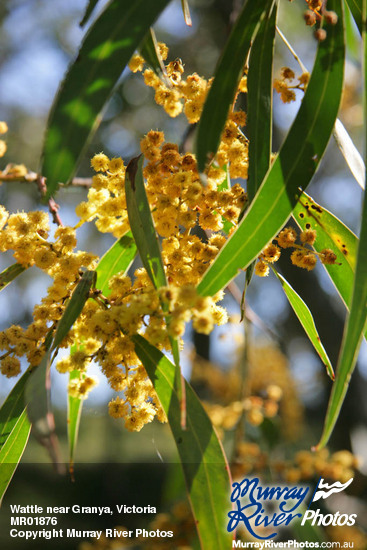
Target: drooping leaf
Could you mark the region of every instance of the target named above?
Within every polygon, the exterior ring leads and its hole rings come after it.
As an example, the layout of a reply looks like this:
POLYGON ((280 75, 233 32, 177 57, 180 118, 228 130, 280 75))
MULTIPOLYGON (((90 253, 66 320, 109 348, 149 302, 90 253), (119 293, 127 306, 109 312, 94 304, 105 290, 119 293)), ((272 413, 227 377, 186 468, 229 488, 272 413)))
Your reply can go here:
MULTIPOLYGON (((114 274, 121 272, 127 272, 136 254, 136 246, 130 231, 128 233, 116 241, 101 258, 96 269, 97 278, 96 283, 96 288, 101 290, 102 294, 107 297, 111 292, 108 285, 109 281, 114 274)), ((68 424, 69 460, 71 473, 73 476, 73 467, 83 403, 82 399, 68 395, 68 424)), ((75 370, 70 373, 69 378, 70 381, 80 376, 80 371, 75 370)), ((73 345, 70 350, 71 355, 77 350, 77 346, 73 345)), ((80 342, 78 349, 83 351, 83 346, 80 342)))
MULTIPOLYGON (((71 475, 73 476, 74 470, 74 464, 75 452, 78 438, 80 422, 82 410, 83 400, 77 397, 74 397, 68 394, 67 422, 67 426, 69 447, 69 466, 71 475)), ((69 382, 80 377, 80 370, 75 370, 69 373, 69 382)))
POLYGON ((228 284, 237 274, 239 269, 244 269, 257 257, 260 252, 282 227, 294 209, 298 196, 298 186, 305 188, 309 183, 321 159, 332 132, 340 102, 343 80, 344 56, 345 52, 341 0, 334 0, 327 5, 338 14, 338 23, 334 26, 328 26, 326 40, 320 43, 311 77, 303 100, 295 120, 276 159, 272 165, 254 199, 236 230, 228 240, 204 275, 198 286, 199 292, 204 295, 212 295, 228 284))
POLYGON ((363 160, 345 128, 339 119, 337 118, 334 129, 334 137, 339 148, 352 174, 362 189, 365 187, 365 168, 363 160))
POLYGON ((22 375, 7 397, 0 409, 0 449, 2 448, 18 420, 25 408, 24 389, 30 375, 30 371, 28 370, 22 375))
POLYGON ((70 298, 63 314, 58 324, 51 350, 56 349, 67 335, 70 329, 79 316, 89 296, 89 292, 92 286, 95 285, 96 277, 96 272, 87 270, 83 275, 70 298))
POLYGON ((188 1, 189 0, 181 0, 182 8, 185 21, 186 25, 191 26, 192 26, 192 22, 189 8, 188 1))
POLYGON ((31 427, 28 420, 27 415, 24 409, 18 418, 12 430, 0 451, 0 504, 7 488, 12 478, 16 468, 22 456, 29 437, 31 427))
MULTIPOLYGON (((363 204, 361 226, 352 296, 350 304, 350 309, 345 323, 341 348, 339 355, 335 381, 333 385, 326 415, 323 432, 317 448, 322 448, 327 444, 337 420, 346 394, 348 389, 350 380, 356 364, 360 347, 366 327, 367 313, 367 195, 365 189, 363 204)), ((362 28, 364 84, 363 96, 364 116, 364 159, 366 165, 367 157, 367 123, 366 119, 367 113, 367 34, 365 24, 362 28)), ((366 22, 367 12, 367 4, 363 2, 362 20, 366 22)))
POLYGON ((106 253, 102 257, 99 262, 96 270, 97 276, 96 286, 106 298, 111 293, 108 284, 112 276, 121 271, 127 271, 136 255, 137 249, 134 240, 130 231, 129 232, 116 241, 106 253))
POLYGON ((269 15, 264 18, 251 48, 247 84, 248 91, 247 96, 248 106, 247 135, 249 139, 249 169, 247 185, 248 201, 252 201, 269 168, 272 148, 272 105, 273 89, 272 74, 277 12, 277 3, 275 3, 269 15))
MULTIPOLYGON (((158 289, 167 284, 160 248, 151 213, 145 189, 143 174, 143 167, 144 157, 141 155, 129 161, 126 171, 125 187, 128 216, 131 229, 135 242, 143 264, 155 288, 158 289)), ((177 339, 170 337, 170 342, 177 371, 176 387, 180 397, 182 416, 182 425, 185 425, 185 397, 184 392, 185 388, 180 366, 179 345, 177 339)), ((165 318, 168 326, 170 319, 168 313, 165 318)), ((162 309, 167 312, 166 304, 162 303, 162 309)))
POLYGON ((354 233, 329 211, 315 202, 311 197, 304 192, 301 195, 294 209, 293 214, 295 220, 302 230, 313 229, 317 231, 317 237, 313 246, 317 252, 327 249, 332 250, 337 256, 336 263, 332 265, 326 265, 324 266, 346 306, 349 307, 351 300, 356 259, 358 240, 354 233))
POLYGON ((93 134, 100 122, 102 111, 114 88, 123 70, 134 52, 139 46, 150 27, 169 2, 169 0, 113 0, 107 6, 88 31, 76 59, 71 65, 57 95, 49 117, 44 146, 40 173, 47 178, 47 198, 55 192, 60 182, 69 183, 73 176, 93 134))
POLYGON ((154 28, 150 28, 145 37, 140 47, 140 52, 144 59, 150 66, 153 70, 157 76, 163 80, 167 86, 172 87, 171 83, 168 78, 164 64, 160 54, 155 33, 153 29, 154 28))
POLYGON ((32 370, 24 390, 25 401, 29 420, 33 428, 33 433, 37 439, 47 450, 53 463, 60 468, 60 473, 62 470, 58 446, 58 440, 56 435, 54 418, 51 407, 51 396, 50 392, 51 388, 50 374, 51 360, 51 352, 47 351, 38 366, 32 370))
MULTIPOLYGON (((336 119, 333 134, 335 140, 352 174, 361 187, 364 188, 364 164, 363 160, 346 129, 340 120, 341 119, 336 119)), ((277 26, 277 31, 280 36, 303 69, 303 71, 307 71, 306 67, 294 49, 279 28, 277 26)), ((349 13, 347 8, 345 15, 349 13)))
POLYGON ((272 269, 279 280, 291 306, 303 327, 311 343, 320 357, 320 358, 326 367, 327 372, 331 379, 334 380, 335 376, 330 360, 322 344, 312 315, 307 305, 282 275, 274 269, 272 269))
POLYGON ((175 366, 156 348, 151 345, 142 336, 136 335, 134 339, 136 353, 143 364, 153 384, 163 408, 166 413, 177 447, 183 469, 189 497, 199 536, 203 548, 227 549, 231 547, 231 535, 225 530, 226 516, 229 506, 229 494, 230 488, 229 469, 220 443, 209 419, 199 400, 188 383, 186 383, 187 407, 187 430, 183 430, 180 424, 180 403, 175 388, 175 366))
POLYGON ((0 273, 0 291, 2 290, 19 275, 24 272, 27 268, 17 263, 15 263, 10 266, 4 270, 0 273))
POLYGON ((79 27, 84 27, 90 18, 91 15, 98 1, 99 0, 89 0, 83 17, 79 24, 81 26, 79 27))
POLYGON ((197 159, 199 171, 203 172, 207 161, 215 155, 219 146, 221 134, 236 93, 251 43, 255 37, 262 20, 272 7, 274 0, 267 0, 263 2, 256 0, 247 0, 233 28, 224 50, 216 68, 214 79, 208 94, 199 123, 196 144, 197 159))
POLYGON ((143 175, 143 167, 144 157, 141 155, 130 161, 127 167, 125 183, 127 208, 129 221, 132 233, 143 264, 155 288, 159 288, 167 285, 159 244, 145 190, 143 175))
POLYGON ((347 3, 350 9, 356 24, 361 34, 362 30, 362 4, 363 0, 347 0, 347 3))

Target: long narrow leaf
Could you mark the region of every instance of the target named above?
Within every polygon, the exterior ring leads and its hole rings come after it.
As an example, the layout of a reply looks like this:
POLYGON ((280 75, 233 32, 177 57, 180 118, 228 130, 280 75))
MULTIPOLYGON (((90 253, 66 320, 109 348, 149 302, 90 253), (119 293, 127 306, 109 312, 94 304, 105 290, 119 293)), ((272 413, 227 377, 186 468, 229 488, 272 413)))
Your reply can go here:
POLYGON ((280 282, 288 300, 304 329, 311 343, 320 357, 320 358, 326 367, 327 372, 331 379, 334 380, 335 376, 330 360, 322 344, 318 333, 315 324, 313 317, 307 305, 286 280, 283 276, 274 269, 273 270, 280 282))
MULTIPOLYGON (((339 415, 357 359, 364 332, 366 328, 367 310, 367 195, 365 190, 363 205, 361 227, 352 297, 349 314, 346 320, 336 374, 336 379, 332 389, 322 435, 317 448, 321 448, 327 444, 339 415)), ((363 48, 364 90, 364 132, 365 164, 367 157, 367 123, 366 119, 367 113, 367 34, 365 24, 362 31, 363 48)), ((362 20, 366 22, 367 12, 367 4, 363 1, 363 15, 362 20)))
POLYGON ((12 478, 16 468, 22 456, 29 437, 31 427, 27 417, 26 411, 24 411, 19 417, 4 445, 2 447, 0 451, 0 504, 7 488, 12 478))
POLYGON ((95 283, 96 279, 96 275, 95 271, 86 271, 77 285, 72 295, 58 324, 52 345, 52 350, 57 348, 68 333, 70 329, 80 314, 89 296, 89 292, 91 288, 95 283))
POLYGON ((175 366, 156 348, 151 345, 142 337, 137 334, 134 339, 136 353, 146 369, 168 418, 170 426, 175 440, 182 465, 191 505, 202 547, 223 550, 231 547, 231 536, 225 529, 226 512, 229 506, 228 496, 230 488, 229 469, 220 443, 210 421, 199 400, 188 383, 186 383, 187 405, 187 430, 182 430, 180 423, 180 402, 174 387, 175 375, 175 366))
POLYGON ((221 134, 236 93, 251 43, 255 37, 262 20, 272 7, 274 0, 268 0, 261 2, 257 0, 248 0, 241 12, 234 26, 217 66, 213 83, 209 91, 199 123, 196 144, 197 161, 200 172, 204 171, 206 162, 214 156, 219 146, 221 134))
POLYGON ((337 118, 334 129, 334 137, 339 148, 352 174, 362 189, 365 189, 365 168, 363 160, 345 128, 339 119, 337 118))
POLYGON ((270 164, 272 137, 272 103, 273 91, 272 74, 277 12, 277 3, 275 3, 270 13, 262 22, 251 50, 247 84, 248 92, 247 96, 248 108, 247 134, 249 139, 249 171, 247 185, 248 200, 251 202, 255 195, 269 168, 270 164))
POLYGON ((43 152, 43 158, 40 173, 47 178, 47 197, 55 192, 60 182, 67 183, 72 179, 81 158, 89 142, 101 119, 101 113, 115 86, 123 70, 134 52, 138 47, 152 24, 170 0, 112 0, 88 31, 77 57, 69 69, 60 89, 50 114, 43 152))
POLYGON ((81 26, 79 27, 84 27, 90 18, 91 15, 98 1, 99 0, 89 0, 83 17, 79 24, 81 26))
POLYGON ((324 266, 346 306, 349 307, 351 301, 356 260, 358 240, 354 233, 329 211, 315 202, 311 197, 304 192, 301 195, 293 212, 294 219, 303 230, 312 229, 316 230, 317 236, 314 247, 318 253, 325 249, 331 249, 337 256, 335 264, 324 266))
POLYGON ((24 389, 30 375, 30 371, 28 370, 22 375, 7 397, 0 410, 0 451, 25 408, 24 393, 24 389))
MULTIPOLYGON (((134 239, 143 264, 153 284, 157 289, 167 285, 166 277, 156 231, 154 226, 149 204, 146 194, 143 176, 143 167, 144 157, 141 155, 129 161, 126 171, 125 185, 127 206, 129 221, 134 239)), ((185 387, 180 367, 179 346, 177 340, 171 337, 170 340, 173 355, 177 371, 177 387, 181 402, 182 414, 182 425, 185 426, 185 397, 184 393, 185 387)), ((169 316, 166 314, 166 321, 169 325, 169 316)))
POLYGON ((143 177, 143 167, 144 157, 141 155, 130 161, 127 167, 125 185, 128 216, 131 229, 133 235, 143 264, 155 288, 159 288, 167 285, 167 283, 160 250, 157 235, 155 230, 148 200, 146 195, 143 177))
POLYGON ((343 17, 341 0, 333 0, 327 4, 338 13, 338 24, 328 27, 326 40, 319 45, 312 75, 300 108, 293 124, 278 155, 245 215, 237 229, 229 239, 205 274, 198 286, 199 292, 204 295, 212 295, 225 286, 236 276, 239 269, 247 267, 257 256, 266 244, 277 234, 293 211, 298 198, 298 186, 305 188, 309 183, 320 161, 330 137, 337 115, 342 90, 345 50, 344 46, 343 17))
MULTIPOLYGON (((131 233, 129 232, 116 241, 105 254, 101 258, 96 269, 97 278, 96 282, 96 286, 106 298, 111 292, 108 285, 110 278, 118 272, 127 272, 136 254, 136 246, 131 233)), ((81 416, 83 403, 82 399, 68 395, 68 414, 67 418, 69 451, 69 460, 71 473, 73 474, 73 466, 78 437, 81 416)), ((80 372, 76 370, 70 373, 69 381, 80 376, 80 372)), ((70 351, 71 355, 76 349, 75 344, 70 351)), ((84 349, 81 343, 78 349, 84 349)))
POLYGON ((128 232, 114 243, 111 247, 100 260, 96 269, 97 276, 96 287, 100 290, 104 296, 108 296, 111 292, 108 285, 109 281, 113 275, 121 271, 127 271, 136 255, 137 249, 133 238, 131 232, 128 232))
POLYGON ((24 272, 27 268, 17 263, 16 263, 3 270, 0 274, 0 291, 2 290, 19 275, 24 272))
POLYGON ((156 38, 153 28, 150 28, 145 37, 140 47, 140 52, 144 59, 150 66, 159 78, 163 79, 167 86, 171 87, 172 86, 167 76, 166 70, 162 59, 160 55, 156 38))
POLYGON ((361 34, 362 30, 362 4, 363 0, 347 0, 347 2, 351 11, 356 24, 361 34))

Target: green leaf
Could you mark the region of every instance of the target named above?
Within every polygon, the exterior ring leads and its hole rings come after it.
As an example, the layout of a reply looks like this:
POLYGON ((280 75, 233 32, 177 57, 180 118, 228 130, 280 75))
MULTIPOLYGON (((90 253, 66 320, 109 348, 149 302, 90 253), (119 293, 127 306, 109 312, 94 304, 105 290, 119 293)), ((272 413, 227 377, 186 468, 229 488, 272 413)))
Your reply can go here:
POLYGON ((137 249, 133 238, 131 232, 128 232, 114 243, 108 251, 101 258, 96 269, 97 277, 96 287, 101 290, 103 295, 107 297, 111 293, 108 284, 112 276, 121 271, 127 271, 135 257, 137 249))
POLYGON ((89 292, 92 286, 95 285, 96 277, 96 272, 87 270, 83 275, 70 298, 63 314, 58 324, 51 350, 56 349, 67 335, 70 329, 79 316, 89 296, 89 292))
POLYGON ((182 8, 185 21, 186 25, 191 26, 192 26, 192 22, 189 8, 188 1, 186 0, 181 0, 182 8))
POLYGON ((157 236, 153 222, 149 204, 146 194, 143 176, 143 166, 144 158, 141 154, 140 156, 132 159, 127 166, 125 184, 127 208, 129 221, 132 233, 143 264, 155 288, 159 288, 167 285, 164 268, 157 236))
POLYGON ((272 73, 277 11, 277 5, 275 2, 270 13, 262 22, 251 49, 247 84, 248 92, 247 96, 248 106, 247 135, 249 139, 249 169, 247 185, 248 199, 252 201, 270 166, 272 138, 272 104, 273 90, 272 73))
MULTIPOLYGON (((73 476, 74 468, 74 461, 75 453, 78 437, 81 416, 83 403, 82 399, 74 397, 69 394, 68 397, 67 422, 67 426, 69 447, 69 466, 71 475, 73 476)), ((75 370, 69 373, 69 382, 80 377, 80 370, 75 370)))
POLYGON ((70 67, 60 88, 50 114, 44 145, 42 164, 39 172, 47 178, 47 198, 55 192, 60 182, 69 183, 73 176, 93 134, 100 122, 103 109, 113 90, 123 70, 134 52, 139 46, 151 25, 170 0, 113 0, 104 10, 88 31, 75 61, 70 67))
POLYGON ((159 350, 148 343, 142 336, 136 335, 134 339, 136 353, 143 364, 153 384, 163 408, 167 414, 170 426, 175 440, 182 465, 190 501, 202 548, 227 549, 231 547, 231 536, 225 529, 227 512, 230 508, 229 499, 230 483, 228 466, 220 443, 209 419, 199 400, 190 385, 186 383, 187 406, 187 430, 182 430, 180 423, 180 402, 174 387, 175 373, 175 367, 159 350))
POLYGON ((196 149, 199 172, 204 172, 206 162, 212 158, 216 153, 220 143, 221 134, 227 119, 228 113, 234 101, 239 82, 242 76, 245 63, 251 43, 255 37, 262 20, 272 7, 274 0, 268 0, 261 2, 257 0, 248 0, 244 6, 234 26, 216 69, 214 79, 208 94, 199 123, 196 144, 196 149))
POLYGON ((166 70, 163 61, 159 52, 156 36, 153 28, 150 28, 143 41, 140 47, 140 52, 144 59, 149 65, 153 70, 158 77, 163 80, 168 87, 173 87, 167 76, 166 70))
POLYGON ((12 281, 19 275, 24 272, 27 268, 17 263, 15 263, 10 266, 4 270, 0 273, 0 291, 3 289, 12 281))
POLYGON ((324 266, 346 306, 349 307, 351 300, 356 259, 358 240, 354 233, 329 211, 315 202, 308 194, 302 193, 294 209, 293 214, 295 220, 302 230, 313 229, 317 231, 317 237, 313 246, 318 253, 325 249, 331 249, 337 256, 336 264, 330 265, 324 265, 324 266))
MULTIPOLYGON (((336 378, 332 388, 325 420, 323 432, 317 448, 322 448, 327 444, 337 420, 346 394, 348 389, 350 380, 356 364, 360 347, 366 327, 367 311, 367 195, 365 190, 364 195, 360 236, 357 255, 357 259, 350 310, 345 323, 343 337, 336 372, 336 378)), ((362 35, 363 42, 364 98, 364 130, 365 164, 367 159, 367 123, 366 119, 367 113, 367 39, 366 28, 364 24, 362 35)), ((367 4, 363 2, 363 21, 366 21, 367 13, 367 4)))
POLYGON ((344 62, 344 39, 341 0, 334 0, 328 3, 328 9, 334 9, 338 16, 338 23, 334 26, 328 26, 326 40, 320 43, 310 81, 296 118, 279 153, 250 206, 236 230, 228 240, 204 275, 198 286, 198 291, 204 295, 212 295, 228 284, 237 274, 238 270, 246 268, 258 255, 267 243, 277 234, 293 211, 298 198, 298 186, 305 188, 309 183, 320 161, 330 137, 336 119, 342 91, 344 62))
POLYGON ((98 0, 89 0, 83 17, 79 24, 81 26, 79 27, 84 27, 90 18, 91 15, 95 7, 98 2, 98 0))
POLYGON ((307 305, 306 304, 286 280, 286 279, 273 268, 275 274, 279 280, 291 306, 303 327, 311 343, 320 357, 320 358, 326 367, 327 373, 333 381, 335 377, 331 363, 323 346, 316 328, 313 317, 307 305))
POLYGON ((6 441, 2 447, 0 453, 0 504, 7 488, 11 480, 19 462, 22 456, 29 437, 31 427, 27 418, 25 409, 18 418, 13 428, 6 441))
POLYGON ((363 0, 347 0, 347 3, 351 11, 356 24, 361 34, 362 30, 362 4, 363 0))
POLYGON ((23 374, 7 397, 0 410, 0 449, 2 448, 18 420, 25 408, 24 393, 24 389, 30 375, 30 371, 28 370, 23 374))
MULTIPOLYGON (((103 295, 107 297, 111 292, 108 285, 109 281, 113 275, 122 271, 126 272, 129 268, 136 254, 136 246, 131 233, 129 232, 116 241, 105 254, 101 258, 96 269, 97 278, 96 287, 101 290, 103 295)), ((67 423, 68 429, 69 453, 70 472, 73 476, 73 469, 74 459, 78 436, 83 403, 84 400, 68 395, 68 419, 67 423)), ((70 373, 69 378, 70 381, 80 376, 80 370, 75 370, 70 373)), ((76 351, 77 347, 73 345, 70 350, 71 355, 76 351)), ((81 343, 78 349, 83 351, 83 346, 81 343)))

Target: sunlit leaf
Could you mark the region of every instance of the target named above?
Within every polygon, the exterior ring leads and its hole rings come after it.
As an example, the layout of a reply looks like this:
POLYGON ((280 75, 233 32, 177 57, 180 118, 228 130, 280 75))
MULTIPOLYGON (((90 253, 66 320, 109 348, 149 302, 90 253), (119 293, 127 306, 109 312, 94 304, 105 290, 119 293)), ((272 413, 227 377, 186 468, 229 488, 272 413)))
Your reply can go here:
POLYGON ((15 263, 10 266, 4 270, 0 273, 0 291, 2 290, 19 275, 24 272, 27 268, 17 263, 15 263))
POLYGON ((337 118, 334 129, 334 137, 339 148, 352 174, 362 189, 365 187, 365 168, 363 160, 345 128, 339 119, 337 118))
POLYGON ((204 171, 205 165, 215 154, 219 146, 221 135, 230 109, 234 101, 239 82, 243 73, 244 66, 252 40, 254 39, 259 28, 261 21, 270 10, 275 0, 267 0, 263 2, 256 0, 248 0, 245 4, 236 21, 216 69, 214 79, 208 94, 199 123, 196 144, 197 161, 200 172, 204 171))
MULTIPOLYGON (((337 420, 346 394, 348 389, 350 380, 356 364, 366 325, 367 315, 367 195, 365 190, 364 195, 361 226, 352 296, 350 306, 350 310, 345 323, 341 349, 339 355, 335 381, 333 385, 326 415, 324 427, 318 447, 322 448, 327 444, 337 420)), ((365 25, 362 32, 363 46, 364 92, 364 130, 365 164, 367 159, 367 36, 365 25)), ((364 1, 362 21, 366 21, 367 13, 367 5, 364 1)))
POLYGON ((349 307, 351 300, 356 259, 358 240, 354 233, 329 211, 315 202, 308 194, 302 193, 294 209, 293 214, 295 220, 303 230, 311 229, 316 230, 317 234, 316 240, 313 246, 317 252, 327 249, 332 250, 337 256, 335 264, 324 266, 346 306, 349 307))
POLYGON ((108 284, 112 276, 121 271, 127 271, 136 255, 137 249, 133 238, 131 232, 128 232, 114 243, 111 247, 102 257, 99 262, 96 270, 97 276, 96 286, 106 298, 111 293, 108 284))
POLYGON ((123 70, 155 20, 170 0, 113 0, 104 10, 88 31, 76 59, 71 65, 57 95, 49 117, 43 152, 42 164, 39 172, 47 178, 47 197, 55 192, 60 182, 69 184, 75 172, 93 134, 100 123, 102 111, 114 88, 123 70))
POLYGON ((327 27, 327 37, 319 46, 312 74, 306 92, 295 120, 276 159, 273 163, 254 199, 236 230, 228 240, 204 275, 198 286, 198 291, 204 295, 212 295, 228 284, 237 274, 239 269, 244 269, 255 259, 264 247, 278 232, 286 222, 295 207, 298 196, 298 187, 304 188, 309 184, 325 150, 334 126, 340 102, 343 82, 344 58, 345 54, 341 0, 333 0, 330 4, 330 9, 334 9, 338 15, 338 24, 327 27))
POLYGON ((229 469, 220 443, 209 419, 199 400, 190 385, 186 383, 187 408, 187 429, 183 430, 180 424, 180 401, 175 390, 175 366, 156 348, 151 345, 143 337, 136 335, 134 339, 136 353, 143 364, 153 384, 169 422, 180 457, 192 509, 201 542, 202 548, 227 549, 231 547, 231 535, 225 530, 226 520, 226 514, 229 508, 229 494, 230 488, 229 469))
POLYGON ((0 451, 0 503, 22 456, 29 437, 31 427, 27 417, 25 409, 20 415, 6 441, 0 451))
POLYGON ((24 389, 30 375, 30 371, 28 370, 22 375, 7 397, 0 409, 0 449, 1 449, 14 427, 25 408, 24 393, 24 389))
POLYGON ((279 280, 291 306, 303 327, 311 343, 320 357, 320 358, 326 367, 327 372, 331 379, 334 380, 335 376, 330 360, 322 344, 312 315, 307 305, 281 274, 274 269, 272 269, 279 280))

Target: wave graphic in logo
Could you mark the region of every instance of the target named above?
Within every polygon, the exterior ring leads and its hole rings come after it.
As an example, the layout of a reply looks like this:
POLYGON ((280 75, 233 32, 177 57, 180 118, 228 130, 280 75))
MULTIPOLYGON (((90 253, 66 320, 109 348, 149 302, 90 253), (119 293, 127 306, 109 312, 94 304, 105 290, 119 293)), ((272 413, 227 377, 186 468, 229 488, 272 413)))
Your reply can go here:
POLYGON ((354 478, 352 478, 343 484, 338 481, 334 483, 329 485, 322 477, 320 480, 315 492, 312 502, 314 502, 320 499, 324 499, 328 498, 331 494, 336 493, 343 491, 352 483, 354 478))

